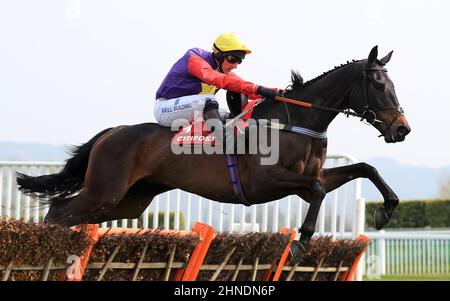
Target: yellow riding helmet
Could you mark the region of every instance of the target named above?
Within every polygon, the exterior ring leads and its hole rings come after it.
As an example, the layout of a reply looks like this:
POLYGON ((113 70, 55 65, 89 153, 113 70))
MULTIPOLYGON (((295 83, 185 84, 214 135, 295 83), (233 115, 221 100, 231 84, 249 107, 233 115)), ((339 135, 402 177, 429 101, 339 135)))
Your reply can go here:
POLYGON ((252 52, 240 39, 235 33, 231 32, 227 32, 223 33, 217 38, 212 47, 213 51, 225 52, 232 51, 243 51, 247 54, 250 54, 252 52))

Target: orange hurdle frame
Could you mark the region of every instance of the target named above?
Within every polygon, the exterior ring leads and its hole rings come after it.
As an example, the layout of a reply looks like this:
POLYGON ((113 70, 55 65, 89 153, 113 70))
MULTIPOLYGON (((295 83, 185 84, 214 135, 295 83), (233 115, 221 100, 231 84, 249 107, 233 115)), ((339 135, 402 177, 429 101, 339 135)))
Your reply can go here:
MULTIPOLYGON (((365 252, 367 248, 366 246, 357 257, 354 262, 350 270, 346 272, 342 275, 340 280, 343 281, 350 281, 352 280, 358 266, 359 262, 361 258, 365 252)), ((364 242, 367 246, 369 243, 369 238, 366 236, 361 234, 358 238, 358 241, 364 242)))
MULTIPOLYGON (((214 228, 206 224, 196 222, 193 227, 192 232, 199 234, 199 241, 194 250, 185 268, 181 268, 176 271, 172 280, 177 281, 195 281, 199 273, 212 241, 215 235, 214 228)), ((81 255, 79 265, 79 273, 69 276, 64 277, 69 281, 82 281, 93 247, 100 237, 106 235, 127 233, 128 234, 137 234, 142 231, 147 232, 156 231, 151 229, 147 230, 142 229, 114 228, 100 229, 97 224, 78 225, 75 229, 77 232, 83 229, 87 230, 87 235, 90 241, 87 247, 81 255)), ((290 247, 296 235, 295 230, 288 228, 282 228, 280 231, 281 234, 290 234, 289 242, 283 252, 278 262, 274 261, 272 268, 266 271, 263 277, 263 281, 278 281, 290 252, 290 247), (272 270, 276 267, 275 271, 272 270)), ((367 247, 365 247, 357 257, 353 263, 351 269, 344 273, 339 280, 346 281, 352 280, 362 256, 365 252, 367 247)), ((369 239, 364 235, 360 235, 358 238, 359 241, 364 242, 368 245, 369 239)), ((158 233, 173 233, 173 230, 163 230, 158 233)), ((186 231, 175 231, 182 233, 186 231)))
MULTIPOLYGON (((195 281, 205 258, 215 233, 214 228, 206 224, 196 222, 191 230, 199 235, 199 242, 195 248, 193 253, 189 260, 186 268, 177 270, 173 280, 191 281, 195 281)), ((87 235, 90 240, 89 244, 85 251, 81 254, 80 259, 79 273, 75 273, 75 275, 71 277, 67 277, 67 281, 82 281, 86 267, 87 267, 92 250, 95 244, 102 236, 106 235, 127 233, 128 234, 137 234, 143 231, 154 231, 150 230, 122 228, 101 228, 101 230, 97 224, 86 224, 75 227, 78 232, 82 229, 87 229, 87 235)), ((158 233, 173 232, 173 230, 163 230, 158 233)))
POLYGON ((281 234, 290 234, 290 239, 288 244, 283 252, 278 264, 276 264, 276 259, 273 264, 271 269, 266 271, 266 272, 263 277, 263 281, 278 281, 286 262, 288 256, 290 251, 290 247, 295 237, 296 233, 294 230, 289 228, 283 227, 280 231, 281 234), (271 280, 270 278, 273 272, 272 268, 275 267, 276 265, 276 269, 273 277, 271 280))

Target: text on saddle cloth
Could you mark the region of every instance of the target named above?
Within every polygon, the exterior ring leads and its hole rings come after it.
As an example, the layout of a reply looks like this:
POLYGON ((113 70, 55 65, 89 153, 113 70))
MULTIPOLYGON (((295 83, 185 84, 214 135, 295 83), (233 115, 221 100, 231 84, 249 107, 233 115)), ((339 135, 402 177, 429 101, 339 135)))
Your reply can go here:
MULTIPOLYGON (((209 145, 213 146, 222 144, 216 137, 214 133, 209 130, 205 126, 205 122, 195 122, 181 129, 176 133, 172 139, 172 144, 179 145, 209 145)), ((248 123, 242 120, 237 120, 233 126, 234 136, 236 136, 244 132, 244 131, 249 125, 248 123)))

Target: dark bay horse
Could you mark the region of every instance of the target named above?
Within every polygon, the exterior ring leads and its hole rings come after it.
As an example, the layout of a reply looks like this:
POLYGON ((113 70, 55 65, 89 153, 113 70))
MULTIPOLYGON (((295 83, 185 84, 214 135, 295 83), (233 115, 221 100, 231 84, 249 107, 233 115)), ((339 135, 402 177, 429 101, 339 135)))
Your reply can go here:
MULTIPOLYGON (((71 225, 86 223, 98 223, 110 220, 139 217, 156 195, 178 188, 212 200, 228 203, 239 203, 229 182, 225 156, 220 154, 206 155, 175 155, 171 150, 171 139, 175 132, 152 122, 129 126, 120 126, 102 131, 85 144, 73 149, 73 157, 67 160, 65 167, 60 173, 35 177, 18 174, 18 184, 23 192, 49 198, 50 208, 44 222, 71 225)), ((261 154, 245 154, 236 156, 243 189, 250 204, 264 203, 291 195, 297 195, 310 204, 305 220, 300 229, 300 239, 293 247, 294 254, 299 254, 303 252, 315 230, 316 221, 322 201, 327 193, 354 179, 362 177, 372 181, 384 198, 384 205, 375 211, 376 228, 381 229, 390 219, 399 201, 397 196, 381 177, 375 168, 365 163, 327 169, 323 168, 327 152, 327 140, 289 132, 279 131, 279 161, 274 165, 260 165, 261 154)), ((284 95, 292 99, 312 101, 315 105, 342 110, 349 109, 362 115, 370 111, 379 122, 372 123, 388 143, 403 141, 410 130, 396 96, 393 84, 384 68, 390 59, 393 52, 378 60, 378 49, 374 47, 367 58, 342 65, 306 83, 296 73, 292 73, 293 83, 284 95)), ((253 112, 253 119, 278 119, 284 123, 304 127, 317 132, 325 132, 338 113, 301 107, 271 100, 262 102, 253 112)))

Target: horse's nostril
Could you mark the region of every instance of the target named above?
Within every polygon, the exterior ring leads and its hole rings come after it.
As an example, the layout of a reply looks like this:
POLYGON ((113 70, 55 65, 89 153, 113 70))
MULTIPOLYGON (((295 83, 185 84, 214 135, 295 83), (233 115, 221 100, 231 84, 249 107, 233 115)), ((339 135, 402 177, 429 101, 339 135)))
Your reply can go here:
POLYGON ((403 136, 403 137, 407 135, 410 131, 410 129, 404 126, 400 126, 397 128, 397 132, 399 136, 403 136))

